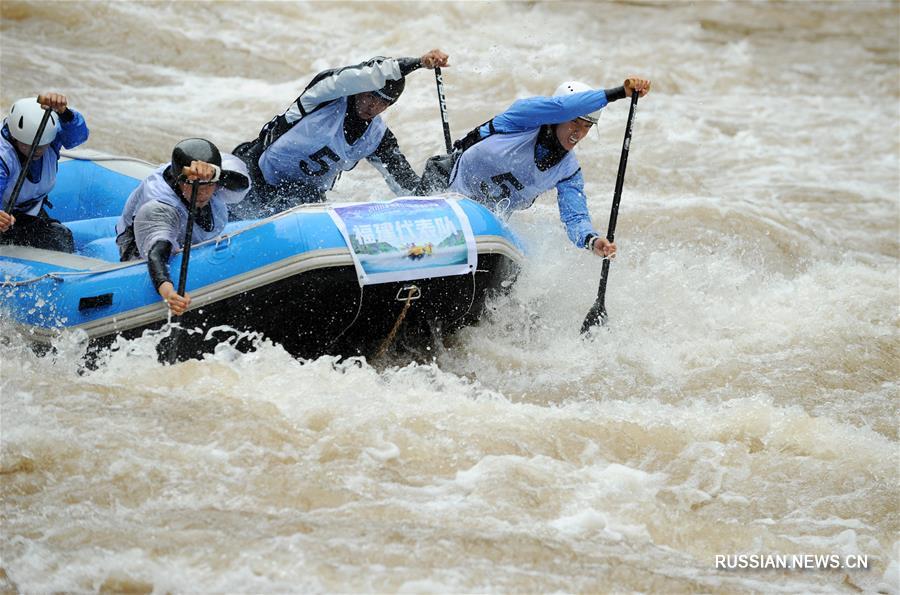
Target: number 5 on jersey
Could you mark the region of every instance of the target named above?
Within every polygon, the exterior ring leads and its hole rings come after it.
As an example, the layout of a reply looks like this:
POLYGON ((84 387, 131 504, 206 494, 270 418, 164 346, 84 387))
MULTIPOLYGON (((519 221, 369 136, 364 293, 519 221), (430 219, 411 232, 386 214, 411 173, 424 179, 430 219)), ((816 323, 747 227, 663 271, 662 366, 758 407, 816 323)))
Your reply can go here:
POLYGON ((329 163, 327 163, 326 158, 332 160, 335 164, 341 160, 330 147, 325 146, 308 156, 311 161, 319 165, 319 169, 311 170, 309 165, 303 158, 299 162, 299 167, 302 172, 308 176, 321 176, 326 174, 329 170, 329 163))
POLYGON ((486 181, 482 181, 480 187, 482 194, 487 198, 491 200, 498 201, 511 196, 511 192, 510 187, 506 184, 507 182, 518 191, 522 190, 525 186, 510 172, 492 176, 491 181, 501 190, 496 194, 492 194, 486 181))

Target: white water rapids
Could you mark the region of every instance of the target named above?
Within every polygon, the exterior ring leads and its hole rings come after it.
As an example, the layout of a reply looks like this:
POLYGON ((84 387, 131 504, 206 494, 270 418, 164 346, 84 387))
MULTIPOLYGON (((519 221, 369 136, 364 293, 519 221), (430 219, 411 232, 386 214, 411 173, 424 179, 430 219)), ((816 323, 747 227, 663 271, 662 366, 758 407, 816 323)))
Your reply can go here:
MULTIPOLYGON (((87 148, 163 162, 179 138, 204 135, 226 149, 257 134, 262 124, 289 105, 316 72, 382 55, 409 56, 440 47, 452 56, 444 77, 454 139, 503 110, 516 98, 550 93, 565 79, 611 89, 632 73, 653 79, 653 91, 639 103, 607 293, 611 327, 585 343, 577 331, 596 294, 601 261, 567 243, 552 192, 511 220, 532 255, 510 296, 498 299, 480 324, 459 333, 428 364, 374 366, 357 360, 295 360, 274 344, 243 355, 226 346, 204 360, 161 367, 150 338, 130 342, 94 371, 80 371, 78 337, 63 337, 54 356, 40 358, 8 333, 0 351, 0 586, 4 592, 857 592, 900 592, 898 485, 898 317, 900 302, 900 8, 893 2, 500 3, 4 2, 0 6, 0 107, 43 91, 64 92, 92 128, 87 148), (815 569, 716 569, 716 555, 838 555, 843 568, 815 569), (868 570, 846 567, 856 555, 868 558, 868 570)), ((384 115, 415 169, 443 146, 433 75, 423 70, 410 75, 404 97, 384 115)), ((605 231, 628 105, 622 100, 607 107, 598 127, 577 149, 596 226, 605 231)), ((389 197, 379 174, 362 163, 339 181, 333 201, 389 197)))

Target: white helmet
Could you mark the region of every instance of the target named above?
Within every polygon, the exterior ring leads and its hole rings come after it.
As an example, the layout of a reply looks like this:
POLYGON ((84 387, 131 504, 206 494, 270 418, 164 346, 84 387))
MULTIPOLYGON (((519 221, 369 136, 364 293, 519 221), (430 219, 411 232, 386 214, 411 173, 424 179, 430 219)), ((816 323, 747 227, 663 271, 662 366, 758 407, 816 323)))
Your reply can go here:
MULTIPOLYGON (((554 93, 554 97, 562 96, 594 90, 590 86, 582 82, 576 81, 568 81, 559 85, 554 93)), ((597 111, 587 114, 578 117, 591 123, 596 124, 603 110, 597 110, 597 111)))
MULTIPOLYGON (((11 135, 17 140, 30 146, 34 140, 45 110, 37 101, 35 97, 17 100, 11 107, 7 121, 11 135)), ((39 146, 47 145, 56 138, 57 132, 58 115, 51 110, 50 118, 38 143, 39 146)))

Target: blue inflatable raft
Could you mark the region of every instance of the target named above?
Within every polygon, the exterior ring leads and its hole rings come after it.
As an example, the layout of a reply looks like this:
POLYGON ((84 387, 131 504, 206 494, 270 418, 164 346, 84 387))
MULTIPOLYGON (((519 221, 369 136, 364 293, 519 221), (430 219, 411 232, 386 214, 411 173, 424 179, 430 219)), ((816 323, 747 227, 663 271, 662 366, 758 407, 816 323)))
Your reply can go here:
MULTIPOLYGON (((181 326, 202 330, 179 342, 179 357, 191 357, 210 349, 224 337, 211 331, 218 327, 260 333, 298 356, 373 354, 402 317, 404 342, 426 342, 478 320, 488 294, 510 284, 523 254, 519 240, 491 211, 461 196, 379 202, 303 205, 262 220, 230 222, 221 237, 192 246, 187 287, 193 299, 190 310, 181 317, 181 326)), ((119 262, 114 225, 130 193, 155 167, 147 162, 82 150, 64 153, 49 213, 72 229, 76 245, 75 255, 19 246, 0 245, 0 315, 37 345, 48 345, 60 331, 77 329, 86 333, 94 350, 108 345, 119 335, 129 339, 168 323, 168 310, 151 284, 145 260, 119 262)), ((177 278, 182 256, 177 253, 169 263, 173 278, 177 278)))

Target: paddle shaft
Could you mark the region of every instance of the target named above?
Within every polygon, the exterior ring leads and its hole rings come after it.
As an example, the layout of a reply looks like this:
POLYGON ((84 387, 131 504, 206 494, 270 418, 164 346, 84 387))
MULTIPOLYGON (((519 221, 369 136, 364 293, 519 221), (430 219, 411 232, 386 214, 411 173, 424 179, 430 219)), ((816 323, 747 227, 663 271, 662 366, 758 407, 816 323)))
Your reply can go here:
POLYGON ((191 249, 192 237, 195 209, 199 183, 196 179, 191 184, 191 196, 190 200, 187 227, 185 234, 179 281, 177 291, 183 297, 185 293, 191 249))
POLYGON ((51 115, 51 108, 45 108, 45 112, 39 125, 38 129, 30 147, 25 161, 9 199, 4 207, 5 213, 10 213, 17 199, 23 185, 33 157, 51 115))
MULTIPOLYGON (((195 180, 191 182, 191 194, 186 232, 184 237, 182 258, 177 293, 182 296, 185 295, 191 249, 194 217, 199 181, 195 180)), ((174 364, 177 360, 178 345, 180 335, 175 328, 173 328, 167 351, 167 359, 169 364, 174 364)))
POLYGON ((442 75, 440 67, 435 67, 434 71, 436 80, 437 91, 443 128, 444 137, 446 148, 448 154, 452 152, 452 143, 446 105, 442 75))
MULTIPOLYGON (((639 95, 638 91, 632 91, 631 101, 619 164, 616 183, 606 238, 611 244, 614 240, 615 230, 629 152, 634 119, 639 95)), ((603 262, 602 273, 598 288, 598 294, 594 304, 583 322, 581 333, 585 333, 599 322, 605 326, 608 317, 605 306, 605 296, 610 265, 610 259, 606 258, 603 262)))

